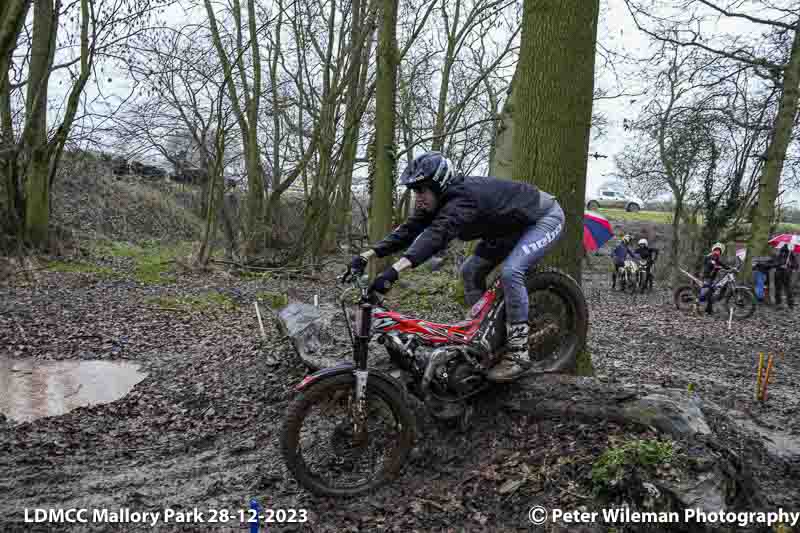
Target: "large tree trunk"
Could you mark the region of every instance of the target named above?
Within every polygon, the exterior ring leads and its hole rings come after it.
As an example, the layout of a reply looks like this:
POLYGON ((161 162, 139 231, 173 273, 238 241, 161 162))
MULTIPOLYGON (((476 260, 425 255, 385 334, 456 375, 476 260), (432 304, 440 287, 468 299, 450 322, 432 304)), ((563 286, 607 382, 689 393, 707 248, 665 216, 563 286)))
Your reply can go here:
MULTIPOLYGON (((391 230, 393 211, 393 196, 395 165, 394 131, 395 127, 395 98, 398 55, 396 40, 397 10, 397 0, 382 0, 380 6, 380 28, 377 70, 376 101, 375 164, 375 174, 371 200, 369 227, 370 241, 375 243, 391 230)), ((376 270, 385 268, 386 261, 371 261, 372 277, 376 270)))
POLYGON ((787 150, 792 138, 792 133, 798 105, 798 93, 800 89, 800 27, 796 26, 789 62, 783 73, 782 94, 774 124, 772 139, 767 149, 766 160, 759 182, 758 201, 752 223, 751 237, 748 246, 748 253, 743 274, 746 279, 750 279, 752 257, 768 255, 768 243, 782 171, 787 150))
POLYGON ((558 245, 548 256, 547 262, 568 272, 580 282, 581 268, 584 200, 588 149, 591 125, 596 34, 599 0, 574 0, 558 3, 541 0, 525 0, 518 83, 515 89, 515 119, 518 123, 513 142, 513 166, 515 179, 532 183, 556 196, 566 215, 565 233, 558 245))
POLYGON ((26 168, 25 237, 30 244, 37 247, 47 246, 49 219, 49 166, 47 128, 47 101, 49 73, 55 46, 56 23, 52 0, 36 0, 34 6, 34 19, 27 99, 26 104, 26 124, 24 136, 24 144, 26 168))
MULTIPOLYGON (((593 100, 595 45, 600 0, 572 0, 556 3, 546 0, 524 0, 521 47, 515 90, 514 110, 517 126, 513 139, 513 175, 515 179, 534 184, 556 196, 565 213, 564 236, 544 261, 571 274, 580 284, 583 234, 584 197, 593 100)), ((577 373, 592 374, 590 355, 584 348, 578 356, 577 373)))

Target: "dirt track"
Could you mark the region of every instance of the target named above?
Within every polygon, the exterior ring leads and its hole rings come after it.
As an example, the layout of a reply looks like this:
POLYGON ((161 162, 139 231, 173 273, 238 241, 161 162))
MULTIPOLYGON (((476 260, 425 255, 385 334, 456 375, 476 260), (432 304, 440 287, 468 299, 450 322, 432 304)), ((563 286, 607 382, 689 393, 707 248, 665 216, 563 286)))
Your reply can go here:
MULTIPOLYGON (((186 275, 169 287, 142 286, 130 281, 100 280, 89 274, 43 272, 37 287, 0 287, 0 346, 15 346, 23 357, 131 359, 143 364, 148 376, 125 397, 111 404, 80 408, 65 415, 24 424, 0 426, 0 531, 36 531, 34 524, 23 524, 24 508, 128 508, 138 512, 198 508, 209 519, 211 509, 245 510, 251 497, 272 508, 309 510, 309 524, 271 524, 269 531, 332 531, 529 530, 528 509, 536 504, 567 509, 599 507, 590 494, 589 474, 593 462, 610 441, 649 433, 645 430, 600 422, 590 424, 564 420, 535 422, 506 411, 490 398, 481 405, 473 428, 464 435, 442 425, 428 434, 425 456, 407 467, 397 482, 360 501, 339 502, 311 497, 288 477, 275 448, 277 435, 292 388, 304 374, 288 344, 282 344, 271 320, 266 324, 271 342, 259 342, 252 302, 258 291, 275 290, 309 303, 316 292, 326 304, 337 296, 327 272, 323 283, 306 280, 243 281, 220 273, 207 277, 186 275), (155 309, 145 298, 158 294, 197 294, 212 291, 224 294, 238 304, 233 310, 186 313, 155 309), (518 480, 525 468, 530 472, 515 491, 499 492, 508 480, 518 480)), ((597 373, 611 381, 653 383, 685 389, 691 382, 699 395, 726 410, 749 412, 765 426, 800 438, 797 385, 800 380, 800 317, 767 309, 728 332, 723 317, 689 318, 676 312, 665 289, 645 296, 610 293, 606 274, 588 274, 584 284, 591 311, 590 349, 597 373), (752 401, 754 373, 759 351, 781 353, 766 408, 752 401)), ((740 454, 759 479, 770 506, 800 510, 799 460, 778 460, 722 420, 710 420, 726 446, 740 454)), ((174 525, 180 531, 203 529, 243 531, 237 519, 227 525, 174 525)), ((114 530, 106 524, 65 527, 69 530, 114 530)), ((433 318, 455 318, 456 306, 446 306, 433 318)), ((123 531, 154 530, 147 525, 124 524, 123 531)), ((156 531, 172 530, 173 526, 159 526, 156 531)))

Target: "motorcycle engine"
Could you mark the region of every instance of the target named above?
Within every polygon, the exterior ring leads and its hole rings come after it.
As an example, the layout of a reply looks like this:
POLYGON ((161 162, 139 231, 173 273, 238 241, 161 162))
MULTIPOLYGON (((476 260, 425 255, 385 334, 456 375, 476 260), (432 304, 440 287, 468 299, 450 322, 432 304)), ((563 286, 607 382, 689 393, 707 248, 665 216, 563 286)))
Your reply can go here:
POLYGON ((387 335, 383 342, 394 364, 425 381, 423 377, 427 373, 430 379, 429 386, 439 396, 457 397, 470 393, 482 385, 484 381, 471 359, 460 346, 451 346, 434 348, 420 343, 415 336, 403 336, 387 335))
POLYGON ((422 382, 423 389, 428 381, 429 388, 438 395, 453 398, 457 398, 471 393, 484 383, 483 377, 461 347, 453 346, 433 349, 425 347, 422 357, 427 361, 422 382))
POLYGON ((446 381, 448 390, 455 393, 459 396, 470 393, 478 388, 483 382, 482 376, 476 372, 474 366, 463 356, 449 361, 447 367, 447 374, 446 381))

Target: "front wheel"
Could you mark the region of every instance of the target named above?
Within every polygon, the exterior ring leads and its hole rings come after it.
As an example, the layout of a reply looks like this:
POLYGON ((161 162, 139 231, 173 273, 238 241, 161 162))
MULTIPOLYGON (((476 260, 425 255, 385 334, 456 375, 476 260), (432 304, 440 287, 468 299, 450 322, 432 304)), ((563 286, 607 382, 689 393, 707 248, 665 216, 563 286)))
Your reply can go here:
POLYGON ((577 356, 584 348, 588 331, 588 310, 582 289, 572 277, 565 273, 553 268, 542 268, 530 274, 526 280, 529 302, 529 352, 534 360, 543 361, 547 372, 563 372, 577 369, 577 356))
POLYGON ((731 309, 733 310, 733 317, 739 320, 747 319, 754 314, 756 307, 756 300, 755 296, 749 288, 743 287, 736 287, 729 293, 725 299, 726 314, 729 314, 731 309))
POLYGON ((673 299, 677 309, 686 312, 692 310, 692 306, 696 304, 698 295, 697 289, 693 286, 690 285, 678 286, 673 293, 673 299))
POLYGON ((286 466, 300 485, 318 495, 338 497, 354 496, 371 491, 393 478, 399 473, 413 446, 416 425, 414 415, 404 400, 404 392, 384 380, 369 376, 366 389, 366 432, 355 436, 353 428, 353 405, 355 397, 355 377, 351 372, 320 380, 301 393, 290 405, 281 438, 282 453, 286 466))
POLYGON ((644 294, 647 288, 647 284, 648 278, 645 270, 640 270, 637 274, 637 283, 640 293, 644 294))
POLYGON ((628 279, 628 283, 627 287, 631 294, 635 294, 637 292, 639 283, 638 278, 638 272, 633 271, 629 271, 628 276, 627 274, 628 279))

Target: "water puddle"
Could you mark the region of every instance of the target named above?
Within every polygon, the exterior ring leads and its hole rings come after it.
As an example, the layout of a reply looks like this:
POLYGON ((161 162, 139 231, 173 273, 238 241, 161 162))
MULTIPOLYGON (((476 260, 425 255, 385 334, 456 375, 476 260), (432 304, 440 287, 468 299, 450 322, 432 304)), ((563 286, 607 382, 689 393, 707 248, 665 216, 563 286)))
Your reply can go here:
POLYGON ((140 365, 128 362, 92 360, 72 361, 45 361, 30 359, 12 359, 0 356, 0 412, 9 418, 20 422, 33 420, 43 417, 61 415, 77 407, 110 402, 120 398, 129 392, 135 384, 141 381, 147 375, 139 371, 140 365))

